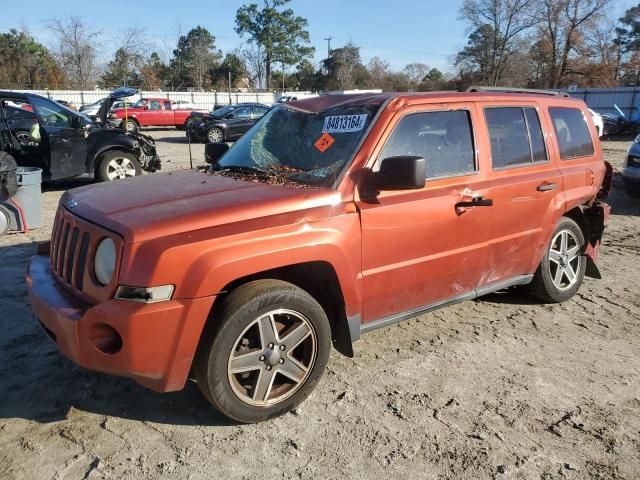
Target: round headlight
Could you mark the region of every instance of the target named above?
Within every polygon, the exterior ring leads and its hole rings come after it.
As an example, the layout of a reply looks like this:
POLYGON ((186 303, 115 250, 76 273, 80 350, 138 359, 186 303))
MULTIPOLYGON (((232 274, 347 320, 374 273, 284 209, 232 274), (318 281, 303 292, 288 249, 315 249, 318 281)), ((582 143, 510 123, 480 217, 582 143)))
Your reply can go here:
POLYGON ((94 263, 94 270, 97 280, 103 285, 107 285, 111 282, 115 268, 116 260, 116 252, 115 245, 112 239, 106 238, 100 242, 96 251, 94 263))

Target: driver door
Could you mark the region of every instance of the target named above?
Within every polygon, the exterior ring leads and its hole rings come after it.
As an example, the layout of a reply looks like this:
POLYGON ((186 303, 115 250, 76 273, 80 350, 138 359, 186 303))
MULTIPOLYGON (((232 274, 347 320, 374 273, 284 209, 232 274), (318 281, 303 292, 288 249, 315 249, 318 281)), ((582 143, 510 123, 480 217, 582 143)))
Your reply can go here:
POLYGON ((48 147, 48 162, 49 172, 44 171, 49 180, 73 177, 87 172, 86 162, 87 152, 87 144, 84 127, 80 118, 76 115, 55 103, 40 97, 29 96, 29 101, 38 119, 42 145, 48 147))
POLYGON ((256 122, 252 117, 251 107, 249 105, 244 107, 238 107, 230 113, 234 116, 228 121, 228 130, 230 139, 237 139, 249 130, 249 128, 256 122))
POLYGON ((483 206, 459 206, 485 194, 485 175, 481 169, 472 127, 478 123, 473 104, 450 104, 445 108, 434 106, 408 109, 398 115, 396 122, 373 166, 374 173, 384 158, 399 156, 420 156, 426 159, 426 185, 422 189, 381 191, 371 198, 361 196, 357 201, 361 216, 363 279, 364 286, 363 305, 363 322, 377 321, 391 321, 399 316, 441 304, 473 298, 475 289, 487 280, 483 274, 489 263, 488 237, 490 230, 490 209, 483 206))

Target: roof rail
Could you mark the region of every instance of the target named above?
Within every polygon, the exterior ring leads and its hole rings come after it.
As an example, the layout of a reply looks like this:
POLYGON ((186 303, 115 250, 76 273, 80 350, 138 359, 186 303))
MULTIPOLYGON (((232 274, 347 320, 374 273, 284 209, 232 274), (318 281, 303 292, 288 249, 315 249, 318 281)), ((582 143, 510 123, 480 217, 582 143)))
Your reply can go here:
POLYGON ((551 90, 531 89, 522 88, 502 87, 480 86, 470 86, 465 92, 494 92, 498 93, 502 92, 507 93, 514 93, 535 94, 555 96, 565 97, 569 97, 569 93, 551 90))

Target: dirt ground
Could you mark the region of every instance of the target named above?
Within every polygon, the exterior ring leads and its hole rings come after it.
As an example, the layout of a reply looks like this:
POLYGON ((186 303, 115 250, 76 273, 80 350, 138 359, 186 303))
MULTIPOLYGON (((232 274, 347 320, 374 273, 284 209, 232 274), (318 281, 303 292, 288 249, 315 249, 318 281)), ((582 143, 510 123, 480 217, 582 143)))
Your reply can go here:
MULTIPOLYGON (((603 280, 587 279, 576 299, 561 305, 542 305, 514 290, 433 312, 367 335, 356 344, 354 360, 333 352, 325 375, 313 395, 295 412, 261 425, 237 426, 225 421, 204 400, 192 382, 181 393, 155 394, 129 380, 83 370, 64 358, 40 329, 28 306, 23 276, 35 243, 48 238, 58 200, 65 189, 88 182, 81 180, 47 187, 44 193, 45 227, 25 235, 10 235, 0 239, 0 479, 143 479, 175 478, 310 479, 379 478, 478 479, 640 479, 640 201, 627 198, 618 175, 611 199, 613 214, 605 236, 600 263, 603 280)), ((166 169, 186 168, 189 162, 184 133, 167 130, 153 130, 166 169)), ((628 142, 604 142, 606 157, 619 172, 628 142)), ((202 163, 203 145, 194 145, 195 165, 202 163)))

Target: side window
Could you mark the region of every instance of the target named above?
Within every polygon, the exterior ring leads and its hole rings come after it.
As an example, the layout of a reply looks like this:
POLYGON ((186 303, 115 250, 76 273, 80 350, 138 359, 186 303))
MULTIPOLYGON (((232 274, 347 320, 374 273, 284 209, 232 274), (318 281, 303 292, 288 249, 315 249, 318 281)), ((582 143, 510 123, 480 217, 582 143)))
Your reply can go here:
POLYGON ((253 108, 253 117, 256 118, 260 118, 265 115, 268 110, 268 108, 256 106, 254 107, 253 108))
POLYGON ((414 155, 423 157, 426 161, 427 178, 443 177, 476 172, 475 153, 470 114, 465 109, 455 111, 427 112, 412 114, 405 116, 394 129, 379 158, 380 160, 393 156, 414 155))
POLYGON ((510 107, 485 108, 485 117, 487 122, 490 139, 492 164, 495 169, 507 168, 520 165, 524 165, 547 160, 547 156, 540 122, 536 110, 532 108, 510 107))
POLYGON ((553 107, 549 109, 559 146, 561 159, 565 160, 575 158, 594 155, 594 148, 587 122, 581 110, 573 108, 557 107, 553 107))
POLYGON ((237 119, 247 119, 251 118, 251 107, 239 107, 233 111, 234 118, 237 119))
POLYGON ((164 101, 164 109, 167 110, 172 110, 172 104, 170 100, 166 100, 168 101, 164 101))
POLYGON ((532 158, 534 162, 544 161, 548 160, 544 138, 540 122, 537 111, 533 108, 524 108, 528 128, 531 145, 532 154, 532 158))
POLYGON ((162 108, 161 104, 159 101, 155 100, 152 100, 148 102, 147 105, 148 110, 161 110, 162 108))
POLYGON ((59 105, 53 102, 37 97, 29 97, 31 106, 32 106, 36 114, 44 126, 59 128, 73 128, 72 115, 59 105))

